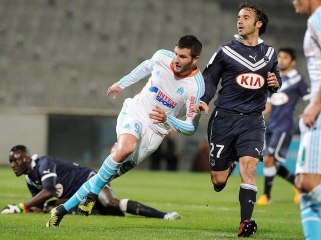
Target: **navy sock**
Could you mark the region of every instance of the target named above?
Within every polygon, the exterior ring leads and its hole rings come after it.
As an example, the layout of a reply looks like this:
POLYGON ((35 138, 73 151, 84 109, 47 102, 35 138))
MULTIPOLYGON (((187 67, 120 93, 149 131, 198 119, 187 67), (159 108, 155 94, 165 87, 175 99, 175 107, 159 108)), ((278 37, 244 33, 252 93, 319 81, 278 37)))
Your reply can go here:
POLYGON ((265 176, 264 181, 264 195, 265 193, 270 200, 271 197, 271 191, 273 183, 274 177, 275 176, 265 176))
POLYGON ((287 168, 282 165, 281 165, 278 167, 277 174, 278 175, 283 178, 289 182, 294 185, 295 175, 289 172, 287 168))
POLYGON ((241 222, 243 222, 245 220, 251 220, 254 208, 254 205, 256 201, 257 187, 254 185, 242 183, 240 187, 239 195, 239 199, 241 211, 241 222))

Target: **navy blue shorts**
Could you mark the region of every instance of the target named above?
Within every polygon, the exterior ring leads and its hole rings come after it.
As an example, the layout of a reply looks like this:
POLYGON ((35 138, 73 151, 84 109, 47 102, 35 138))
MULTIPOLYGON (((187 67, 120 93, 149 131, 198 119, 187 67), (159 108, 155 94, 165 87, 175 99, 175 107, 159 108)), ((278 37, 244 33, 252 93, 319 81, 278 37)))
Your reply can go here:
POLYGON ((290 131, 275 131, 267 129, 265 137, 266 141, 266 146, 264 150, 264 156, 274 156, 276 160, 277 160, 284 163, 286 159, 287 152, 292 139, 292 132, 290 131))
POLYGON ((230 164, 235 161, 244 156, 251 156, 257 158, 261 161, 263 161, 263 153, 265 129, 266 129, 263 116, 258 114, 248 115, 236 113, 231 113, 215 109, 209 122, 208 131, 208 139, 210 146, 210 167, 212 171, 223 171, 228 169, 230 164))

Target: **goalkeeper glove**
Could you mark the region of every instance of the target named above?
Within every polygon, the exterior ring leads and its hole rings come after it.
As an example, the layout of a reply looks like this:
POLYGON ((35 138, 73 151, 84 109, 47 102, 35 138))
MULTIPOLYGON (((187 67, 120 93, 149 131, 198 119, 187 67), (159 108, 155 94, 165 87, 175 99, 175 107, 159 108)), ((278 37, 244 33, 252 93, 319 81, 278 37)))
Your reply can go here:
POLYGON ((17 205, 9 204, 1 210, 1 214, 20 213, 24 213, 28 212, 28 208, 25 205, 25 203, 20 203, 17 205))

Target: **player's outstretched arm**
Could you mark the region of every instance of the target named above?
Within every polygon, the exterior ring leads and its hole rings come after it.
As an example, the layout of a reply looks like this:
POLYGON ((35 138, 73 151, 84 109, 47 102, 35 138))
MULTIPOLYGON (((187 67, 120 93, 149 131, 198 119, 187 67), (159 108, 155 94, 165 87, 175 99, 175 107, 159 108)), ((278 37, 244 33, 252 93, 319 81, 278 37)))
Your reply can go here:
POLYGON ((36 195, 28 201, 19 203, 20 204, 10 204, 5 207, 1 210, 1 214, 20 213, 27 213, 30 209, 32 212, 32 208, 36 208, 34 209, 37 210, 37 207, 41 205, 43 205, 43 203, 54 195, 51 191, 44 189, 41 191, 36 195))

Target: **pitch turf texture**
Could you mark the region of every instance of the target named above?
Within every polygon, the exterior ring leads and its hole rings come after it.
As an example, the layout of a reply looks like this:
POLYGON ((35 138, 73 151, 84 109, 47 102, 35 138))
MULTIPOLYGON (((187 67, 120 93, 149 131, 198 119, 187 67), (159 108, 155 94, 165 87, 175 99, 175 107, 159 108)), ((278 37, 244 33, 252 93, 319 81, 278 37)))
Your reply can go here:
MULTIPOLYGON (((59 228, 46 228, 45 224, 50 214, 18 214, 0 215, 0 238, 9 240, 16 239, 85 239, 89 240, 104 239, 124 239, 128 240, 138 239, 142 240, 161 239, 236 239, 239 222, 239 208, 238 195, 240 180, 239 176, 232 176, 226 188, 221 193, 215 193, 212 189, 208 173, 153 172, 133 170, 126 175, 114 181, 112 185, 115 193, 120 198, 128 198, 133 199, 165 211, 177 211, 182 215, 182 219, 175 221, 167 221, 128 215, 124 217, 102 216, 91 216, 67 215, 63 220, 59 228)), ((258 225, 258 231, 252 239, 304 239, 300 224, 299 207, 293 203, 293 188, 286 182, 276 177, 273 190, 273 203, 268 206, 255 206, 254 218, 258 225)), ((30 197, 26 187, 24 176, 16 178, 10 168, 0 167, 0 204, 1 208, 7 204, 17 203, 30 197)), ((258 177, 259 194, 261 194, 263 178, 258 177)))

